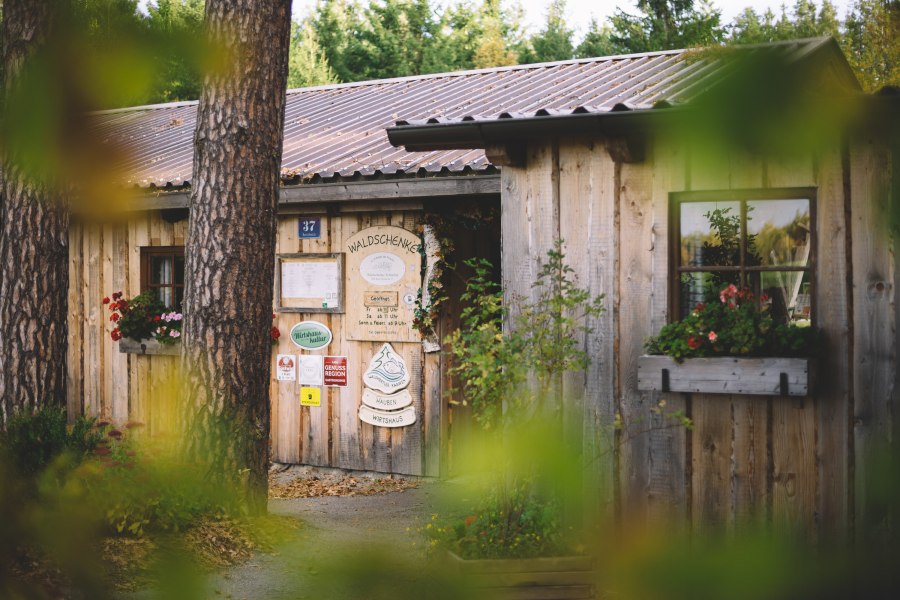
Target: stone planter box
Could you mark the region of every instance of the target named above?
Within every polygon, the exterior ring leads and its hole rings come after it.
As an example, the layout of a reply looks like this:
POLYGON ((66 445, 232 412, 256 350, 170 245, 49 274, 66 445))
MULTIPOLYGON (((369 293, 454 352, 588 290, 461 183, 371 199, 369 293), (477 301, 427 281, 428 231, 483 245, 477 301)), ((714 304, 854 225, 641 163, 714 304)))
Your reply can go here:
POLYGON ((449 566, 474 588, 483 592, 482 597, 489 599, 522 600, 579 600, 596 598, 593 557, 579 556, 553 557, 529 559, 502 559, 466 560, 448 551, 449 566))
POLYGON ((794 396, 805 396, 809 394, 809 377, 812 361, 807 358, 753 358, 723 357, 686 359, 679 363, 667 356, 645 355, 638 358, 638 389, 647 391, 794 396))
POLYGON ((148 355, 157 355, 178 356, 181 352, 181 346, 180 341, 170 345, 163 345, 154 339, 146 339, 139 342, 129 339, 124 338, 118 341, 120 353, 130 353, 148 355))

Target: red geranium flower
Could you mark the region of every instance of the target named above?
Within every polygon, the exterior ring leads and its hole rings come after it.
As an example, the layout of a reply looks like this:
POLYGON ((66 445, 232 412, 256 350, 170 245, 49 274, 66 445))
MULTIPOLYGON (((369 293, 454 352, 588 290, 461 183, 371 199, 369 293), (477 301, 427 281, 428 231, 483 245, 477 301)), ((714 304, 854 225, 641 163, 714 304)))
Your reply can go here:
POLYGON ((110 300, 110 298, 108 297, 104 297, 102 301, 102 302, 104 305, 109 304, 110 300))
POLYGON ((119 320, 120 316, 118 313, 114 313, 110 316, 109 320, 113 322, 115 322, 119 320))
POLYGON ((699 348, 702 343, 702 339, 695 338, 694 336, 690 336, 687 341, 689 348, 694 349, 699 348))
POLYGON ((117 291, 119 292, 114 293, 112 297, 115 300, 117 300, 123 296, 123 294, 121 291, 117 291))
POLYGON ((119 341, 122 337, 121 333, 118 328, 116 328, 110 334, 113 341, 119 341))

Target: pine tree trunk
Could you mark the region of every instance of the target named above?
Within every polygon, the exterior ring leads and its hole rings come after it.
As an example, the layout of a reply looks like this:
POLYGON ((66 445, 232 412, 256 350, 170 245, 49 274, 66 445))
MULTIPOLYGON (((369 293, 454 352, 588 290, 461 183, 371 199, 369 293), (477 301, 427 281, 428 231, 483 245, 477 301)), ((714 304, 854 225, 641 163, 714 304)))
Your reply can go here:
MULTIPOLYGON (((67 308, 68 284, 68 207, 38 165, 25 165, 16 148, 4 148, 0 171, 0 314, 0 429, 13 413, 46 405, 66 406, 67 308)), ((16 84, 28 59, 48 38, 51 19, 51 0, 7 0, 3 5, 3 48, 4 98, 14 93, 16 84)))
POLYGON ((241 483, 248 508, 255 513, 266 511, 269 428, 269 392, 276 222, 282 148, 291 0, 207 0, 205 23, 212 45, 225 56, 219 62, 220 69, 205 76, 198 112, 186 257, 183 353, 188 404, 194 412, 188 419, 191 451, 211 462, 212 472, 241 483))

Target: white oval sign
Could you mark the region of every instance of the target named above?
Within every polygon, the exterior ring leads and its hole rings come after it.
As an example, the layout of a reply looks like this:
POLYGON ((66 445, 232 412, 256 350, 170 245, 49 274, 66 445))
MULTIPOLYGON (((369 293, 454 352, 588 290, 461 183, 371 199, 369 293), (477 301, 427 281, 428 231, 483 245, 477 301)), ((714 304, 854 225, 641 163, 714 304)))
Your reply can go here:
POLYGON ((412 404, 412 396, 408 390, 403 390, 393 394, 385 394, 366 388, 363 393, 362 400, 364 404, 377 409, 390 410, 394 410, 405 407, 412 404))
POLYGON ((390 285, 399 281, 404 277, 406 267, 402 258, 395 254, 387 252, 379 252, 367 256, 361 263, 359 269, 360 275, 369 283, 375 285, 390 285))
POLYGON ((416 422, 416 416, 415 407, 411 406, 398 411, 388 412, 374 409, 368 406, 362 405, 359 410, 359 416, 360 420, 373 426, 388 427, 402 427, 411 425, 416 422))

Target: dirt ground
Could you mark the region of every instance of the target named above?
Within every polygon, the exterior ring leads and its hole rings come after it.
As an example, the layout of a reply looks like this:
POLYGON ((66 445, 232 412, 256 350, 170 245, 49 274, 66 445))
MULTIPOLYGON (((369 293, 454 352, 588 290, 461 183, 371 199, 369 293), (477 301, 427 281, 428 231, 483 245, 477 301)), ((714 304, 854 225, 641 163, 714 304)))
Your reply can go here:
POLYGON ((181 582, 169 572, 163 587, 120 596, 132 600, 168 600, 204 598, 238 600, 420 600, 442 600, 471 599, 471 594, 461 592, 440 558, 429 557, 422 532, 435 514, 448 515, 446 493, 454 485, 432 481, 389 478, 383 476, 299 467, 276 467, 270 473, 270 514, 294 518, 301 523, 298 528, 285 528, 285 541, 272 552, 255 552, 247 562, 217 570, 199 581, 192 575, 181 582))

